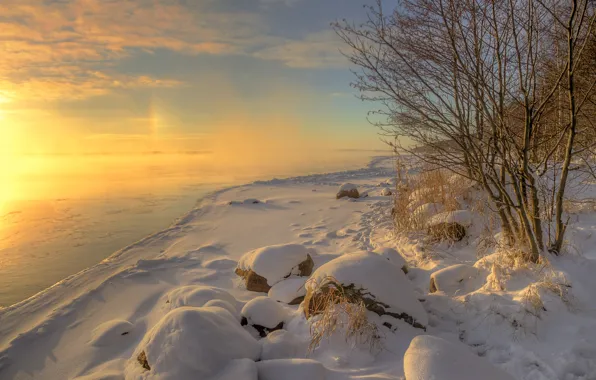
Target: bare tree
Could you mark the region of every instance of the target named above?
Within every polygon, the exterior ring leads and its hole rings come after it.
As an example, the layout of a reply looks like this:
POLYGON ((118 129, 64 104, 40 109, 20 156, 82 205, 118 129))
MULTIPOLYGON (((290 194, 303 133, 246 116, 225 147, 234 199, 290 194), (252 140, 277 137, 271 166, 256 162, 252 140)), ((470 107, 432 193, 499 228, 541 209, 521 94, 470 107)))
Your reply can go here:
MULTIPOLYGON (((527 243, 530 260, 536 262, 546 247, 543 222, 546 214, 551 215, 556 231, 554 242, 548 248, 557 253, 561 250, 566 223, 563 219, 563 202, 572 160, 581 150, 577 149, 578 117, 581 107, 576 99, 575 70, 579 66, 594 23, 594 4, 587 0, 575 0, 570 5, 558 1, 522 0, 483 1, 479 0, 402 0, 396 8, 386 14, 381 0, 377 0, 375 5, 367 7, 368 20, 360 26, 344 22, 334 24, 335 30, 350 48, 349 58, 358 68, 354 85, 361 93, 362 98, 382 105, 381 109, 371 112, 371 120, 383 133, 396 139, 399 148, 436 167, 444 168, 480 184, 493 202, 504 232, 510 242, 518 241, 527 243), (547 122, 553 113, 553 101, 563 89, 568 93, 568 122, 554 127, 547 122), (552 202, 544 202, 543 176, 552 176, 555 169, 560 173, 552 189, 552 202), (561 48, 561 32, 566 31, 567 45, 561 48)), ((586 94, 591 93, 593 86, 583 86, 586 94)), ((583 96, 582 104, 591 98, 583 96)))

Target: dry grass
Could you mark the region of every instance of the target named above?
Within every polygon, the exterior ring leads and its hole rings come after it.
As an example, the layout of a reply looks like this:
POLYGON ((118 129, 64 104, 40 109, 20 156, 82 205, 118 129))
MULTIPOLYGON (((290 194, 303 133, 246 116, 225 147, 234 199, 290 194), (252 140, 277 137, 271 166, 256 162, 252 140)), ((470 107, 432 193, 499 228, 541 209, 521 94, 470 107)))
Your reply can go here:
POLYGON ((319 346, 323 339, 328 339, 336 332, 341 331, 345 332, 345 339, 349 344, 358 345, 368 345, 371 352, 376 353, 382 349, 382 344, 377 325, 368 321, 366 304, 357 289, 343 287, 334 277, 327 277, 319 283, 310 282, 309 287, 315 296, 311 297, 308 306, 314 316, 311 321, 311 341, 309 347, 309 352, 313 351, 319 346))
POLYGON ((468 181, 444 169, 433 168, 428 166, 422 168, 422 172, 415 175, 409 175, 402 172, 398 163, 397 167, 398 179, 396 186, 393 211, 394 224, 398 232, 406 232, 419 231, 424 229, 428 220, 432 215, 444 211, 453 211, 461 208, 459 201, 468 200, 470 185, 468 181), (430 207, 429 212, 423 212, 419 207, 428 204, 436 204, 440 207, 430 207))

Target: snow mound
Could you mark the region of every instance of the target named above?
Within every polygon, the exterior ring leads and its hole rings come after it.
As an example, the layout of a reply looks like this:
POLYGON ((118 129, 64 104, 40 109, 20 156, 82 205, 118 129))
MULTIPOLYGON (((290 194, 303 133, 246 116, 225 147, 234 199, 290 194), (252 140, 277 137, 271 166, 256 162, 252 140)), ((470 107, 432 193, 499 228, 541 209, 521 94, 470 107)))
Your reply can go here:
POLYGON ((127 379, 166 380, 179 380, 207 378, 216 374, 226 367, 231 360, 244 358, 255 360, 259 358, 261 350, 259 343, 244 330, 227 310, 217 307, 182 307, 173 310, 167 314, 148 332, 140 343, 126 366, 125 373, 127 379))
POLYGON ((177 288, 171 291, 167 294, 167 298, 172 308, 176 308, 186 306, 202 307, 209 301, 215 299, 223 300, 234 306, 237 304, 237 300, 233 296, 223 289, 211 286, 194 285, 190 285, 177 288))
POLYGON ((322 363, 313 360, 305 359, 280 359, 278 360, 266 360, 257 363, 258 373, 259 380, 326 380, 327 376, 327 370, 322 363))
POLYGON ((262 348, 261 360, 286 359, 299 357, 303 357, 306 355, 308 348, 308 342, 300 340, 298 336, 291 332, 284 330, 276 330, 267 335, 268 336, 260 341, 262 348))
POLYGON ((392 191, 388 188, 386 187, 382 189, 381 194, 383 196, 390 196, 392 195, 392 191))
POLYGON ((284 322, 288 318, 289 314, 288 310, 278 302, 266 296, 260 296, 262 297, 257 297, 248 302, 243 308, 241 312, 241 316, 246 319, 247 324, 254 326, 256 325, 271 329, 275 328, 284 322))
POLYGON ((269 286, 273 286, 284 278, 294 275, 308 276, 309 274, 299 268, 300 264, 308 260, 312 261, 309 254, 310 251, 303 245, 299 244, 283 244, 263 247, 249 252, 242 256, 238 263, 237 269, 244 271, 253 271, 266 279, 269 286))
POLYGON ((93 330, 91 339, 89 343, 94 346, 105 346, 114 344, 123 341, 121 340, 133 330, 133 325, 129 321, 121 320, 111 320, 100 325, 93 330))
POLYGON ((236 320, 240 321, 241 317, 236 306, 231 304, 227 301, 222 299, 212 299, 204 304, 203 306, 208 307, 219 307, 229 311, 236 320))
POLYGON ((407 274, 407 262, 403 257, 396 249, 392 248, 384 247, 386 248, 379 248, 373 252, 378 254, 384 258, 392 264, 401 269, 407 274))
POLYGON ((247 359, 236 359, 229 362, 229 363, 223 370, 210 380, 258 380, 258 372, 256 364, 253 360, 247 359))
POLYGON ((444 292, 451 295, 456 293, 460 290, 462 290, 467 280, 476 277, 478 274, 478 269, 472 266, 463 264, 457 264, 442 269, 433 273, 430 278, 430 292, 433 293, 437 291, 444 292))
POLYGON ((437 214, 442 213, 444 209, 444 205, 437 203, 428 203, 418 206, 413 212, 413 217, 418 218, 422 218, 424 219, 429 218, 437 214))
POLYGON ((117 371, 103 371, 101 372, 74 378, 74 379, 71 380, 123 380, 123 378, 122 373, 121 373, 117 371))
POLYGON ((422 335, 414 338, 405 354, 404 361, 404 367, 405 377, 409 380, 427 380, 431 379, 452 380, 513 380, 513 377, 484 359, 473 354, 465 345, 452 343, 434 336, 422 335))
POLYGON ((292 305, 300 303, 302 298, 306 295, 305 283, 307 279, 306 277, 292 277, 279 282, 270 289, 267 296, 277 301, 292 305))
POLYGON ((367 252, 347 254, 330 261, 319 268, 312 275, 312 281, 307 282, 307 299, 312 296, 317 285, 322 283, 330 277, 334 278, 343 285, 348 285, 352 284, 357 288, 365 289, 377 303, 382 303, 385 314, 391 313, 397 315, 405 313, 416 322, 424 326, 428 325, 428 317, 417 297, 413 285, 401 269, 393 265, 387 265, 387 260, 378 254, 367 252))
POLYGON ((474 221, 474 217, 471 211, 467 210, 458 210, 456 211, 451 211, 443 212, 434 216, 430 218, 427 224, 430 226, 443 223, 457 223, 465 227, 470 227, 474 221))

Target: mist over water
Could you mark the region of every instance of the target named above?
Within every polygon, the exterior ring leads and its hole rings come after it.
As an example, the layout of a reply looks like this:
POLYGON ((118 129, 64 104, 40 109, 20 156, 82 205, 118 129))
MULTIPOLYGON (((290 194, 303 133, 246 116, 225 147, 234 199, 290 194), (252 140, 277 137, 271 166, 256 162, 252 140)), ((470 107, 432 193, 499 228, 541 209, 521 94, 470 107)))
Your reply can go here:
POLYGON ((63 279, 99 262, 114 252, 150 234, 165 228, 195 206, 198 199, 207 193, 223 187, 276 177, 285 177, 356 168, 364 165, 375 152, 367 151, 331 151, 324 154, 310 154, 306 150, 303 155, 294 155, 286 160, 281 154, 259 160, 197 152, 193 154, 75 155, 35 155, 4 158, 0 176, 0 306, 7 306, 27 298, 63 279))

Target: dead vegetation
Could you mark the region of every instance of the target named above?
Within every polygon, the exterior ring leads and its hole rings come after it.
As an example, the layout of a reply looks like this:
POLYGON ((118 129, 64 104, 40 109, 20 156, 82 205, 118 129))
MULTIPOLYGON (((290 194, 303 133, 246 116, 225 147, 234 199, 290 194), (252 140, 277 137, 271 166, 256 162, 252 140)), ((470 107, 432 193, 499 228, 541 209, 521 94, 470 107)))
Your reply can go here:
POLYGON ((382 342, 377 325, 368 321, 366 304, 360 290, 350 287, 343 287, 334 277, 327 277, 319 283, 310 282, 311 291, 305 300, 305 311, 307 316, 312 316, 311 323, 311 341, 309 347, 309 352, 314 351, 321 343, 323 339, 329 339, 335 332, 344 331, 346 342, 355 345, 368 345, 371 352, 376 353, 382 349, 382 342))

